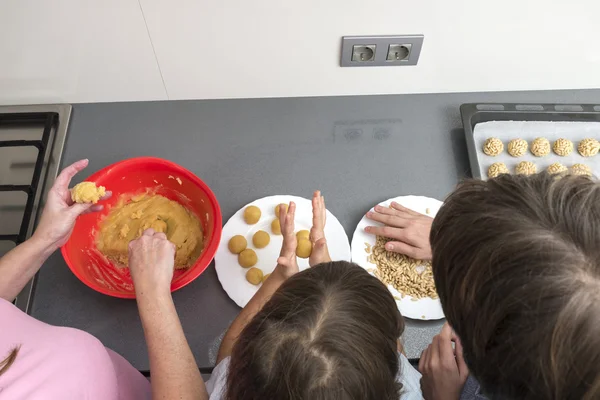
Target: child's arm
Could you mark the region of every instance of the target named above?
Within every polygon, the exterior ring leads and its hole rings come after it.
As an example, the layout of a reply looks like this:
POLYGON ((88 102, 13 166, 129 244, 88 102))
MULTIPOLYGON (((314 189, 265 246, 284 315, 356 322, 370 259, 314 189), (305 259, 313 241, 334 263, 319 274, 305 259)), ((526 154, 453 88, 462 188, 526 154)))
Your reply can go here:
POLYGON ((313 214, 312 228, 310 232, 310 239, 313 245, 312 253, 309 259, 309 264, 311 267, 320 263, 331 262, 331 258, 329 254, 327 243, 325 236, 324 230, 326 222, 326 210, 324 196, 322 196, 320 191, 314 191, 312 202, 313 214))
POLYGON ((259 311, 286 279, 298 272, 298 267, 296 257, 296 249, 297 241, 294 229, 295 203, 291 202, 286 214, 285 207, 280 207, 280 216, 281 230, 283 237, 283 242, 280 256, 277 261, 278 263, 275 269, 233 322, 222 341, 218 354, 216 362, 218 364, 222 360, 230 355, 237 339, 245 327, 259 311))

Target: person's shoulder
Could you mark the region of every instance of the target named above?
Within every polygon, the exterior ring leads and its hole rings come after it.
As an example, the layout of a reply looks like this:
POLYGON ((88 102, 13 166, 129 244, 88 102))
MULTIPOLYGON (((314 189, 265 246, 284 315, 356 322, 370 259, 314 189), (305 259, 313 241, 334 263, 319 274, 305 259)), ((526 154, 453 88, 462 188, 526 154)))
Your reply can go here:
POLYGON ((209 395, 209 400, 219 400, 223 399, 226 391, 227 375, 230 361, 230 357, 227 357, 216 365, 212 372, 210 379, 205 383, 207 391, 209 395))
POLYGON ((487 400, 488 398, 481 393, 481 387, 478 381, 471 375, 469 375, 466 381, 460 396, 460 400, 487 400))
POLYGON ((420 386, 421 375, 417 370, 402 353, 398 354, 400 368, 396 380, 403 385, 402 386, 400 400, 420 400, 423 398, 420 386))

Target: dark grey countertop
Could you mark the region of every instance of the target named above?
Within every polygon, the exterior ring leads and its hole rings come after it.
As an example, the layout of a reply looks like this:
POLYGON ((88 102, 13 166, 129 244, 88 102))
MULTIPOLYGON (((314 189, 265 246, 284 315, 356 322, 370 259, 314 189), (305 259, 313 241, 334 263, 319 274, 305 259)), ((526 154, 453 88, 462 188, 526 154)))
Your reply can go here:
MULTIPOLYGON (((394 196, 413 194, 443 199, 461 178, 470 174, 459 108, 460 104, 470 102, 508 102, 583 103, 600 102, 600 90, 568 91, 476 93, 345 97, 149 102, 74 105, 62 166, 86 157, 91 160, 86 175, 114 162, 130 157, 148 155, 170 159, 193 171, 213 189, 220 203, 225 221, 242 206, 259 197, 276 194, 289 194, 307 197, 317 188, 324 192, 329 210, 337 216, 350 238, 361 217, 375 203, 394 196)), ((143 334, 135 302, 108 297, 89 289, 70 272, 60 254, 56 252, 40 270, 31 315, 45 322, 79 328, 91 333, 143 371, 149 367, 143 334)), ((188 340, 200 367, 212 367, 220 336, 240 310, 221 288, 213 264, 193 283, 174 293, 174 300, 188 340)), ((408 321, 404 339, 408 357, 417 357, 439 329, 442 322, 408 321)))

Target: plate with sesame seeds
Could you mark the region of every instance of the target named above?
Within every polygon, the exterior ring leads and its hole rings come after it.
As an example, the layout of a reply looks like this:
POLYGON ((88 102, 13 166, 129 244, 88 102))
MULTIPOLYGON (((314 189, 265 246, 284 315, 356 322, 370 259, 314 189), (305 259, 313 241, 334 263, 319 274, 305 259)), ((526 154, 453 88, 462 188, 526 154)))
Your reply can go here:
MULTIPOLYGON (((408 318, 422 320, 435 320, 444 318, 443 310, 435 289, 430 261, 417 260, 400 254, 387 251, 384 246, 389 239, 365 232, 365 227, 370 226, 384 225, 367 218, 366 213, 357 226, 353 236, 351 245, 352 261, 364 268, 372 275, 378 278, 385 284, 392 294, 402 315, 408 318)), ((378 203, 382 206, 389 208, 392 202, 396 202, 413 211, 433 217, 436 215, 443 203, 439 200, 423 196, 401 196, 378 203)))

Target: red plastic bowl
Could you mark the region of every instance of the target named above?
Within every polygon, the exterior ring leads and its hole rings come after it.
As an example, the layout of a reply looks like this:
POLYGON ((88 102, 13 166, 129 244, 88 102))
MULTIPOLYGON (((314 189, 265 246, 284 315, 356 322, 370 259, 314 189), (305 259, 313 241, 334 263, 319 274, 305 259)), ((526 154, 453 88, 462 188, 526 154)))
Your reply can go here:
POLYGON ((117 267, 98 251, 96 245, 96 236, 101 221, 118 201, 121 195, 142 193, 149 189, 181 204, 195 214, 203 224, 204 240, 204 249, 195 263, 187 269, 175 271, 171 286, 171 291, 178 290, 196 279, 211 263, 219 244, 222 228, 222 218, 220 208, 215 195, 207 185, 193 173, 174 163, 163 159, 148 157, 140 157, 121 161, 106 167, 85 179, 112 191, 112 198, 102 202, 105 206, 102 212, 84 215, 78 218, 69 241, 62 247, 61 252, 69 268, 81 281, 94 290, 107 295, 123 298, 135 298, 134 288, 128 268, 117 267))

